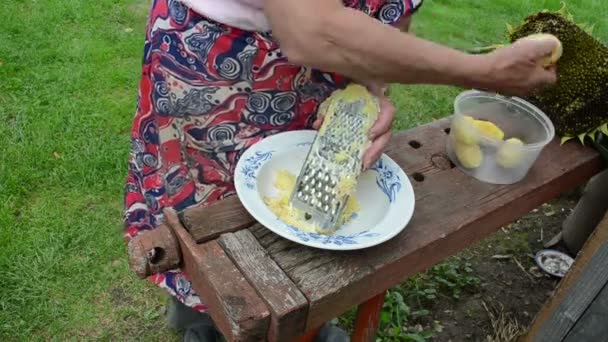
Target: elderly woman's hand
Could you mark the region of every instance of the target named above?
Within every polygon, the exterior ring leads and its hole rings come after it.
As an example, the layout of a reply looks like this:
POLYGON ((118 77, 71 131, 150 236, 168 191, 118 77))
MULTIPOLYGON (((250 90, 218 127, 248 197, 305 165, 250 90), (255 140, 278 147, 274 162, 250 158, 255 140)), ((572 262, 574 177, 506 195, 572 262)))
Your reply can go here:
POLYGON ((545 87, 553 84, 557 81, 556 66, 544 67, 539 61, 552 53, 557 43, 553 40, 527 40, 519 40, 512 44, 498 49, 482 57, 486 65, 486 75, 481 77, 478 82, 480 86, 477 88, 498 92, 504 95, 517 96, 525 96, 545 87))
POLYGON ((370 137, 372 144, 365 153, 363 159, 363 170, 367 169, 373 165, 380 157, 388 144, 392 134, 391 130, 395 112, 395 108, 387 94, 388 86, 372 83, 371 83, 366 85, 371 93, 378 97, 380 104, 380 111, 377 120, 370 130, 370 137))
MULTIPOLYGON (((369 136, 372 143, 370 147, 366 151, 363 157, 363 170, 365 170, 372 166, 381 156, 391 137, 392 132, 391 131, 395 110, 395 108, 391 101, 387 96, 387 91, 388 87, 375 82, 365 82, 364 84, 372 94, 378 97, 380 104, 380 111, 376 121, 370 130, 369 136)), ((324 113, 319 112, 316 120, 313 124, 313 129, 319 129, 322 124, 324 116, 324 113)))

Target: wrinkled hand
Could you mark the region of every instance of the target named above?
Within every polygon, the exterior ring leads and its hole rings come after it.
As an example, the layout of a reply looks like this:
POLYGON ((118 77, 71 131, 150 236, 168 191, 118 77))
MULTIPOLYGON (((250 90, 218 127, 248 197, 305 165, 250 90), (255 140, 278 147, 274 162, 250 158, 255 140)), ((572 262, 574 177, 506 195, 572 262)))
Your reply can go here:
POLYGON ((485 90, 491 90, 505 95, 514 96, 526 96, 532 93, 556 82, 557 78, 556 73, 555 66, 543 68, 542 59, 551 54, 556 45, 555 41, 547 40, 519 40, 508 46, 500 48, 487 55, 485 59, 488 63, 488 82, 482 82, 486 84, 485 90))
MULTIPOLYGON (((395 107, 387 96, 387 87, 375 82, 365 82, 364 84, 372 94, 378 97, 380 104, 380 111, 376 121, 370 130, 369 138, 372 142, 371 146, 365 151, 362 162, 363 166, 363 170, 365 170, 372 166, 381 156, 389 141, 392 134, 391 129, 395 111, 395 107)), ((319 112, 316 120, 313 124, 313 129, 318 129, 321 127, 325 113, 319 112)))

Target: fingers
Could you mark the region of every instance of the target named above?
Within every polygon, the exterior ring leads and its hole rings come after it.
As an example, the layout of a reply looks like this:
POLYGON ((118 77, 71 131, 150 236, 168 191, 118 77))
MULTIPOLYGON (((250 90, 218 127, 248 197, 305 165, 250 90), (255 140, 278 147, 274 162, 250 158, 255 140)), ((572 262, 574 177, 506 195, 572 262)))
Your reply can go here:
POLYGON ((378 137, 367 150, 364 155, 362 163, 363 171, 367 170, 370 167, 379 159, 389 142, 392 135, 392 133, 390 130, 378 137))
POLYGON ((317 117, 312 126, 316 130, 318 130, 321 126, 323 122, 326 113, 329 106, 329 103, 327 99, 325 101, 321 103, 318 107, 317 113, 317 117))
MULTIPOLYGON (((392 134, 391 127, 395 112, 395 107, 387 96, 388 86, 382 83, 374 82, 365 82, 368 89, 372 94, 378 97, 380 106, 380 111, 377 119, 370 130, 369 137, 372 143, 363 156, 362 165, 363 170, 367 169, 379 159, 388 143, 392 134)), ((317 117, 311 126, 317 130, 322 126, 327 109, 328 103, 322 103, 319 107, 317 113, 317 117)))
POLYGON ((544 57, 552 55, 554 51, 558 48, 560 44, 559 40, 550 38, 552 36, 546 35, 533 35, 526 37, 522 38, 517 42, 520 47, 524 49, 529 53, 529 57, 533 60, 536 61, 544 57))
POLYGON ((362 167, 363 171, 367 170, 370 167, 379 159, 389 141, 392 134, 391 128, 395 112, 395 107, 387 96, 387 92, 389 88, 386 84, 375 82, 368 82, 366 86, 372 94, 378 97, 380 106, 380 111, 377 119, 370 130, 369 137, 372 143, 365 153, 363 158, 362 167))
POLYGON ((366 86, 370 92, 371 93, 376 96, 380 97, 384 95, 385 90, 387 89, 387 85, 377 82, 367 82, 366 86))
POLYGON ((537 91, 552 85, 557 82, 557 75, 555 66, 550 67, 546 68, 539 66, 535 69, 534 76, 532 79, 532 87, 533 87, 532 91, 537 91))
POLYGON ((549 85, 555 83, 557 80, 557 75, 555 71, 547 70, 543 69, 540 73, 539 78, 539 82, 543 85, 549 85))
POLYGON ((524 83, 515 88, 510 89, 505 92, 509 93, 509 91, 511 96, 527 96, 536 93, 545 89, 557 82, 557 75, 554 71, 550 70, 546 70, 540 66, 533 70, 530 74, 526 83, 524 83))
POLYGON ((319 113, 316 120, 314 121, 312 125, 313 129, 318 130, 319 130, 323 122, 324 116, 319 113))
POLYGON ((557 46, 557 44, 554 40, 548 39, 544 39, 540 40, 534 40, 530 42, 530 52, 535 60, 545 56, 551 55, 553 51, 557 46))
POLYGON ((390 131, 395 112, 395 108, 389 99, 383 96, 379 97, 380 103, 380 111, 378 117, 376 121, 370 130, 369 138, 372 140, 388 131, 390 131))
POLYGON ((550 65, 545 68, 546 70, 555 74, 557 73, 557 66, 555 64, 551 64, 553 65, 550 65))
POLYGON ((558 78, 557 72, 557 68, 555 65, 551 65, 545 69, 546 71, 546 82, 549 84, 553 84, 557 82, 558 78))

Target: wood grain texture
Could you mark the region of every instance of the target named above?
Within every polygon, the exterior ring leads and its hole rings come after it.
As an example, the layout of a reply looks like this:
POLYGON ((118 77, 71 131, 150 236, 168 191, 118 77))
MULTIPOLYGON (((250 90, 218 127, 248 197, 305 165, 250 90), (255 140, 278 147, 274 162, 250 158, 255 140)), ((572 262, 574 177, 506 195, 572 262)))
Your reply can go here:
POLYGON ((604 287, 585 312, 568 334, 563 342, 603 341, 608 340, 608 284, 605 284, 604 287))
POLYGON ((181 224, 175 211, 167 208, 164 212, 167 222, 175 232, 181 248, 183 260, 182 268, 191 278, 193 288, 204 300, 215 323, 225 337, 230 341, 265 341, 270 319, 270 314, 264 303, 242 274, 226 254, 216 240, 201 244, 197 244, 181 224))
POLYGON ((534 340, 535 341, 543 342, 562 341, 580 318, 604 286, 608 281, 608 273, 605 268, 608 263, 608 242, 606 242, 593 256, 585 268, 581 275, 573 285, 567 294, 552 313, 547 321, 540 329, 534 340))
MULTIPOLYGON (((569 294, 577 283, 581 281, 583 275, 589 264, 601 247, 608 243, 608 213, 607 213, 590 236, 577 256, 572 266, 563 279, 559 282, 557 287, 554 291, 554 295, 550 296, 547 301, 539 311, 530 326, 527 333, 522 339, 524 341, 537 341, 542 329, 547 325, 553 315, 569 294)), ((604 268, 601 272, 606 272, 604 268)))
POLYGON ((226 253, 234 262, 265 302, 271 313, 271 320, 268 335, 269 341, 292 341, 305 333, 308 305, 308 301, 295 285, 281 269, 269 256, 249 230, 242 230, 235 233, 223 234, 218 240, 226 253))
POLYGON ((386 153, 398 163, 411 178, 416 197, 416 209, 410 224, 396 237, 378 246, 362 250, 335 252, 305 247, 288 241, 257 227, 250 229, 272 257, 297 285, 310 302, 307 328, 313 328, 393 286, 456 253, 505 225, 521 217, 534 208, 566 191, 573 189, 601 170, 602 161, 598 153, 590 148, 571 143, 560 146, 557 139, 547 146, 525 179, 514 185, 493 185, 480 182, 451 167, 443 161, 447 134, 443 130, 448 127, 448 121, 444 119, 394 136, 386 153), (418 149, 411 146, 410 141, 417 141, 421 145, 418 149), (414 179, 425 178, 421 182, 414 179))
POLYGON ((156 273, 161 273, 177 267, 181 261, 181 252, 176 238, 172 230, 166 224, 162 223, 154 229, 142 232, 128 242, 128 261, 130 268, 138 277, 142 279, 156 273))
POLYGON ((237 195, 233 195, 216 202, 208 206, 196 206, 188 208, 179 213, 179 218, 194 240, 199 243, 211 240, 219 237, 222 233, 233 232, 250 226, 255 223, 255 220, 242 205, 237 195))

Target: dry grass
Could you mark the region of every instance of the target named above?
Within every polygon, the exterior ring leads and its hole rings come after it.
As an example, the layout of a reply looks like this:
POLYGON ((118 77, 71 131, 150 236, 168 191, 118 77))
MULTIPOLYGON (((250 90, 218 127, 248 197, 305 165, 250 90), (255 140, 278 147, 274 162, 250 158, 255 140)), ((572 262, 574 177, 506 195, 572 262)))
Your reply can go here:
POLYGON ((487 313, 491 322, 493 335, 487 335, 487 342, 514 342, 525 333, 526 329, 509 313, 504 311, 503 305, 501 303, 499 308, 493 307, 489 309, 487 304, 483 301, 483 306, 487 313))

